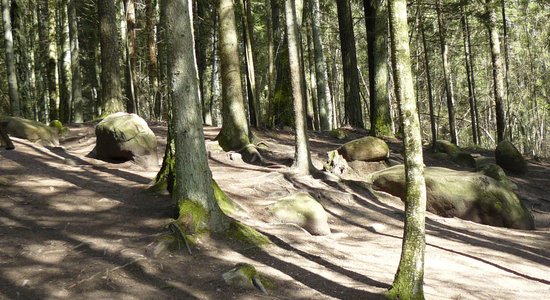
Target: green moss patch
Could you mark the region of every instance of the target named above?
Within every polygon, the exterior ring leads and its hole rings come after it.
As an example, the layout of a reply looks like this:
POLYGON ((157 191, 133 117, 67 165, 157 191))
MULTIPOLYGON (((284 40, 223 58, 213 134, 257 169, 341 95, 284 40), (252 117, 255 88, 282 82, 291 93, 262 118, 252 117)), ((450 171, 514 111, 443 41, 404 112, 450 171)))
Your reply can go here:
POLYGON ((254 246, 261 247, 266 245, 271 244, 271 241, 264 235, 257 231, 253 228, 238 221, 234 220, 230 224, 227 233, 228 237, 248 244, 254 246))

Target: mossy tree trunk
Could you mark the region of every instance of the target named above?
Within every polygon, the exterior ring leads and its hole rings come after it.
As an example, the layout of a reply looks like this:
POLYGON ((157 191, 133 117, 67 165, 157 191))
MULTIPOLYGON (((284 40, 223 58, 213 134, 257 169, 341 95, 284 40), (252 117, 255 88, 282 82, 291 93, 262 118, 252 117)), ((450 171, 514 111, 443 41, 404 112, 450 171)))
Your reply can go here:
POLYGON ((249 130, 245 111, 241 80, 241 74, 237 33, 233 0, 218 0, 219 32, 219 52, 221 63, 222 101, 223 101, 222 110, 223 119, 222 128, 217 138, 220 145, 225 151, 233 150, 238 151, 243 149, 250 143, 249 138, 249 130))
POLYGON ((2 0, 1 4, 2 6, 2 17, 4 33, 6 64, 8 76, 8 89, 10 101, 10 113, 14 116, 20 116, 20 110, 19 95, 16 71, 15 65, 13 36, 11 27, 10 6, 8 0, 2 0))
POLYGON ((202 124, 202 109, 200 101, 198 82, 198 75, 194 47, 189 45, 194 45, 192 18, 192 7, 191 0, 165 0, 166 8, 168 63, 169 69, 168 73, 169 89, 173 103, 173 113, 174 137, 176 154, 175 171, 177 184, 174 190, 173 197, 179 204, 191 201, 201 206, 208 214, 207 229, 216 232, 224 231, 229 226, 228 221, 215 200, 212 184, 212 176, 208 164, 202 124))
POLYGON ((302 14, 302 10, 297 11, 295 0, 286 0, 285 5, 285 10, 287 34, 290 72, 290 77, 294 107, 295 137, 295 155, 293 167, 294 171, 299 174, 309 174, 312 167, 307 134, 306 121, 306 112, 304 94, 305 84, 303 80, 303 71, 300 56, 300 51, 301 39, 297 24, 297 16, 302 14))
POLYGON ((60 101, 59 86, 58 57, 57 53, 58 51, 57 42, 56 19, 55 12, 58 3, 54 1, 46 1, 45 8, 46 6, 47 20, 47 37, 49 41, 48 47, 47 73, 49 100, 49 112, 50 120, 59 119, 59 107, 60 101))
POLYGON ((496 3, 492 0, 486 0, 486 11, 488 19, 487 25, 488 27, 490 38, 491 56, 493 72, 493 94, 495 103, 497 132, 497 142, 502 142, 505 138, 505 114, 503 101, 504 89, 504 84, 501 55, 499 33, 497 27, 497 18, 495 8, 496 3))
POLYGON ((155 29, 157 17, 156 0, 146 0, 145 4, 146 8, 146 21, 145 30, 147 37, 147 63, 148 67, 149 89, 149 95, 151 99, 153 113, 151 115, 158 119, 160 118, 160 102, 158 74, 157 47, 156 41, 155 29))
POLYGON ((359 91, 359 77, 357 67, 357 63, 355 41, 352 16, 351 11, 350 0, 336 0, 337 7, 340 41, 342 52, 342 60, 344 80, 344 97, 345 115, 346 123, 352 126, 360 128, 364 128, 363 118, 361 106, 361 101, 359 91))
POLYGON ((387 46, 386 40, 387 36, 387 0, 363 0, 367 32, 368 50, 369 83, 370 99, 370 131, 371 135, 376 136, 382 135, 389 136, 393 135, 392 128, 387 89, 388 89, 387 46))
POLYGON ((405 0, 389 0, 389 11, 392 65, 395 85, 395 93, 399 104, 403 126, 405 157, 406 187, 405 216, 404 232, 401 257, 392 287, 388 294, 391 299, 424 299, 423 288, 425 241, 425 227, 426 193, 422 152, 422 142, 411 67, 407 19, 407 4, 405 0))
POLYGON ((243 37, 244 44, 246 75, 247 89, 248 105, 250 124, 255 128, 259 128, 259 115, 258 98, 255 71, 255 61, 253 49, 254 47, 254 40, 252 19, 251 6, 250 0, 238 0, 241 8, 241 14, 243 37))
POLYGON ((120 66, 119 62, 120 54, 120 48, 118 38, 116 19, 117 8, 115 0, 98 0, 99 30, 99 34, 101 50, 101 77, 102 101, 103 113, 108 114, 116 112, 124 111, 124 103, 122 99, 120 73, 120 66))
POLYGON ((139 103, 138 101, 139 97, 138 93, 139 89, 137 85, 138 82, 136 69, 137 67, 137 61, 136 52, 137 48, 136 39, 136 12, 134 0, 124 0, 124 6, 126 29, 125 49, 126 53, 125 74, 125 85, 127 102, 126 105, 128 112, 139 114, 139 103))

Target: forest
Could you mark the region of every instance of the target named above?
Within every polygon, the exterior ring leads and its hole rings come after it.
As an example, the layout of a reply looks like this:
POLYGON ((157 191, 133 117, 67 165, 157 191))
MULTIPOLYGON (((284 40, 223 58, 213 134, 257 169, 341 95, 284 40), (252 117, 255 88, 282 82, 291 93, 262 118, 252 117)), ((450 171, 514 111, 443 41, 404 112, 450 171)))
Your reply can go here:
POLYGON ((0 75, 0 298, 15 299, 67 298, 150 299, 537 299, 550 287, 550 43, 550 0, 335 0, 2 0, 2 32, 0 75))

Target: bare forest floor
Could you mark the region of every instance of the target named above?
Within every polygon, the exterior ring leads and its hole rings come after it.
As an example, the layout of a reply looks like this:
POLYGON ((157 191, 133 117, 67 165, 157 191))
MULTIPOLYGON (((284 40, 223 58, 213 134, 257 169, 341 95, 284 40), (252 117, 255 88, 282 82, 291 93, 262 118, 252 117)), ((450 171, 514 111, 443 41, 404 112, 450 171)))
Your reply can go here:
MULTIPOLYGON (((96 143, 92 125, 73 127, 58 148, 47 148, 14 138, 16 149, 12 151, 0 150, 0 298, 11 299, 357 299, 379 299, 392 282, 401 253, 403 206, 400 200, 385 194, 374 194, 352 181, 341 182, 327 178, 297 177, 288 172, 294 152, 292 134, 284 131, 263 131, 256 134, 270 146, 262 155, 279 164, 281 168, 267 168, 229 159, 228 154, 220 151, 213 140, 219 128, 205 127, 212 174, 224 191, 245 209, 234 217, 270 236, 273 245, 258 249, 217 239, 204 238, 190 255, 183 252, 160 257, 151 257, 148 246, 158 238, 172 213, 173 207, 169 195, 155 195, 145 190, 158 170, 144 170, 130 162, 113 164, 86 157, 96 143), (268 223, 265 206, 296 191, 306 191, 318 197, 328 212, 332 234, 324 237, 312 236, 293 226, 268 223), (239 262, 251 263, 272 282, 268 294, 227 286, 220 275, 239 262)), ((531 161, 528 175, 510 178, 518 185, 520 197, 525 200, 536 218, 537 231, 523 231, 492 227, 452 218, 443 218, 428 213, 425 282, 425 291, 427 299, 542 299, 550 295, 550 164, 531 161)), ((311 149, 315 166, 320 169, 328 151, 344 143, 320 133, 311 133, 311 149)), ((154 124, 152 128, 158 136, 160 159, 164 150, 166 131, 164 124, 154 124)), ((459 168, 451 163, 439 161, 426 151, 425 164, 459 168)), ((400 144, 391 142, 392 158, 399 160, 400 144)))

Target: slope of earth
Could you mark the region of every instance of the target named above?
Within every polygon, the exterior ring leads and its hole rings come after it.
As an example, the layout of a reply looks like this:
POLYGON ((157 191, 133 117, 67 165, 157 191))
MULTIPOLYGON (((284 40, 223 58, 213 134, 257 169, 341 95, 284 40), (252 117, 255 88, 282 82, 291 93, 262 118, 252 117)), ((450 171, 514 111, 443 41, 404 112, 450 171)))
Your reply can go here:
MULTIPOLYGON (((247 164, 221 151, 214 140, 219 128, 205 127, 211 168, 218 183, 243 209, 235 217, 265 233, 274 244, 261 249, 205 237, 192 249, 194 254, 178 253, 157 257, 151 255, 151 245, 164 231, 163 226, 169 221, 173 208, 169 196, 152 194, 145 190, 157 170, 145 171, 130 162, 115 164, 100 161, 88 156, 95 143, 92 125, 71 127, 70 134, 62 140, 60 148, 45 148, 20 139, 13 139, 16 147, 13 151, 0 150, 0 298, 13 299, 329 299, 378 299, 391 284, 399 259, 401 248, 403 205, 399 200, 386 194, 373 192, 359 181, 340 181, 326 175, 295 177, 288 170, 293 158, 293 135, 285 131, 258 132, 258 137, 269 147, 261 152, 275 164, 268 167, 247 164), (307 191, 319 199, 328 212, 332 234, 324 237, 312 236, 295 226, 270 222, 265 208, 278 199, 298 191, 307 191), (251 263, 270 280, 268 296, 258 291, 228 287, 220 275, 240 262, 251 263)), ((550 224, 549 219, 550 165, 532 162, 529 174, 511 179, 519 186, 518 194, 527 201, 536 218, 537 231, 523 231, 491 227, 457 219, 448 219, 428 214, 425 289, 427 299, 539 299, 550 292, 550 224)), ((312 133, 310 142, 315 166, 320 169, 328 151, 343 143, 324 134, 312 133)), ((152 128, 158 136, 160 158, 164 150, 166 131, 164 124, 154 124, 152 128)), ((449 163, 436 160, 426 153, 426 165, 444 165, 449 163)), ((393 158, 399 160, 399 145, 392 142, 393 158)))

